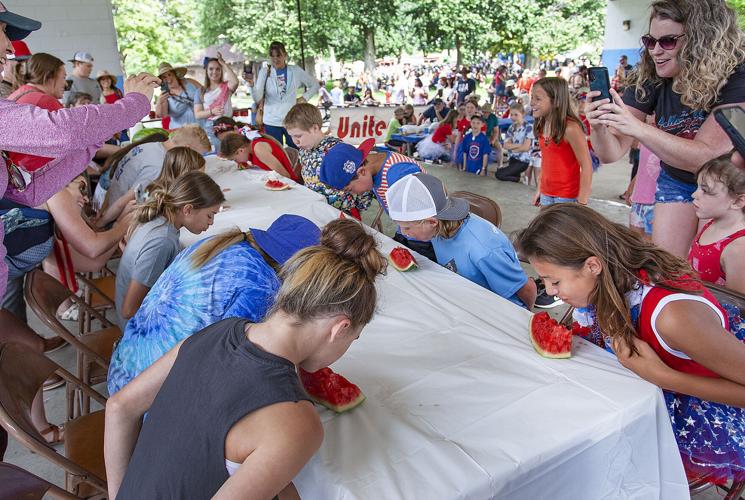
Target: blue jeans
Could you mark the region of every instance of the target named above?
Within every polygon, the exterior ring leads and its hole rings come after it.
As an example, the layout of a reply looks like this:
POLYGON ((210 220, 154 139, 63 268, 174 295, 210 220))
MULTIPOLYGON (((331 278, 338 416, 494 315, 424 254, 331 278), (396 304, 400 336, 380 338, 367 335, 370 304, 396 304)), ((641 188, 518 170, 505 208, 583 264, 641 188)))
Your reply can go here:
POLYGON ((570 198, 554 197, 542 194, 540 196, 540 206, 546 206, 551 205, 559 203, 573 203, 577 202, 577 198, 570 198))
POLYGON ((689 184, 675 179, 666 172, 663 167, 659 174, 655 196, 655 203, 691 203, 693 200, 692 196, 697 188, 697 184, 689 184))
POLYGON ((287 131, 284 127, 280 127, 267 125, 264 125, 266 134, 271 136, 277 140, 281 144, 283 144, 283 138, 284 140, 284 145, 297 149, 297 147, 292 140, 287 131))

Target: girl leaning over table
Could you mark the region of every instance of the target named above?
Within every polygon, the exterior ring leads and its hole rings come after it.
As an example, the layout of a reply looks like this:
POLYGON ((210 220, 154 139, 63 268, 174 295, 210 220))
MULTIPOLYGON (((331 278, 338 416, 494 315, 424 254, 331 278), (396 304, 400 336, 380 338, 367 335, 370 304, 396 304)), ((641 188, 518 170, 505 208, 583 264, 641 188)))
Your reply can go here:
MULTIPOLYGON (((303 217, 288 214, 280 216, 266 231, 254 228, 246 232, 236 229, 195 243, 180 253, 172 263, 158 279, 138 310, 128 323, 121 339, 112 355, 107 379, 110 396, 117 392, 181 341, 209 325, 230 317, 239 317, 257 322, 265 316, 279 287, 276 271, 295 253, 305 247, 319 244, 320 231, 316 225, 303 217)), ((325 245, 336 240, 336 232, 330 229, 325 232, 325 245)))
POLYGON ((616 355, 621 363, 646 380, 662 388, 683 463, 689 478, 706 477, 708 481, 721 484, 730 479, 745 480, 745 346, 742 339, 730 333, 727 315, 715 298, 702 284, 687 262, 639 237, 634 230, 609 221, 589 208, 575 204, 557 204, 544 209, 516 238, 516 246, 544 280, 548 294, 556 295, 579 311, 574 317, 588 329, 588 339, 616 355))
POLYGON ((183 175, 172 183, 155 187, 148 195, 147 201, 137 210, 117 272, 115 296, 117 320, 123 331, 127 322, 137 311, 146 295, 158 278, 181 250, 179 240, 180 228, 184 227, 194 234, 200 234, 208 229, 225 199, 221 188, 205 173, 198 171, 192 171, 183 175))
POLYGON ((296 253, 282 268, 280 275, 281 287, 265 319, 257 323, 237 318, 225 319, 184 340, 107 401, 105 433, 105 459, 110 498, 233 498, 250 491, 253 498, 269 498, 282 493, 298 494, 291 481, 320 446, 324 432, 318 415, 302 388, 296 372, 296 365, 313 372, 327 366, 343 355, 373 316, 377 299, 375 280, 386 268, 386 259, 379 251, 374 237, 355 221, 341 220, 330 223, 323 232, 333 230, 343 232, 345 245, 316 245, 296 253), (148 419, 141 423, 146 410, 148 419))

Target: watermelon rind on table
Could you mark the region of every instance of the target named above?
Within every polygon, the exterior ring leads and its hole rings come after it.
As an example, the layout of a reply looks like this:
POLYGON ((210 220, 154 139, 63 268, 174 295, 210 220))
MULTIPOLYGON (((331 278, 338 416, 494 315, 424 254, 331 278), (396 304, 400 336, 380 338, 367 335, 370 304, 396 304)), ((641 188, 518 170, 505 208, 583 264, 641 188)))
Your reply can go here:
POLYGON ((388 258, 389 261, 394 268, 401 272, 409 271, 418 268, 418 265, 415 259, 409 250, 403 247, 396 247, 389 253, 388 258))
POLYGON ((306 392, 314 402, 323 406, 337 413, 342 413, 350 411, 360 405, 366 398, 359 387, 347 380, 346 378, 327 367, 315 372, 309 372, 302 369, 299 370, 300 378, 306 392))
POLYGON ((531 342, 535 350, 543 357, 554 359, 566 359, 571 357, 572 341, 572 331, 561 325, 546 312, 540 312, 531 317, 529 328, 531 342))

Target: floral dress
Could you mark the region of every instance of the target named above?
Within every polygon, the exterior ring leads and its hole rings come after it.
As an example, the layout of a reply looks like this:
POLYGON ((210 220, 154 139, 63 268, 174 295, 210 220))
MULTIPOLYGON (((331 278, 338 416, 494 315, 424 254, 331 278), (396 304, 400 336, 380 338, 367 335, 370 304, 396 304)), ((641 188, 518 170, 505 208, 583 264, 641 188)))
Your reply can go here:
POLYGON ((274 271, 246 241, 237 243, 223 250, 198 269, 193 269, 191 255, 207 238, 182 251, 160 277, 148 293, 136 314, 127 324, 125 331, 112 356, 108 374, 108 389, 111 396, 165 354, 179 342, 206 327, 225 318, 236 317, 246 318, 253 322, 262 320, 272 303, 279 286, 279 281, 274 271))
POLYGON ((337 144, 343 142, 339 139, 334 137, 326 137, 315 147, 309 150, 299 149, 299 156, 302 167, 301 174, 303 178, 305 187, 322 194, 326 197, 329 204, 342 211, 349 212, 366 210, 370 206, 372 199, 372 192, 368 192, 361 195, 357 195, 347 192, 338 190, 326 185, 320 181, 320 170, 322 161, 328 150, 337 144))
MULTIPOLYGON (((745 480, 745 409, 708 401, 689 395, 663 390, 663 394, 684 467, 689 478, 700 478, 706 476, 710 483, 723 484, 732 479, 739 481, 745 480)), ((599 330, 594 305, 584 308, 575 309, 573 316, 576 322, 572 330, 613 354, 610 337, 599 330)), ((641 323, 649 319, 642 311, 642 305, 648 297, 651 286, 640 283, 625 296, 632 321, 639 333, 641 323)), ((745 323, 738 308, 728 304, 722 304, 721 309, 727 320, 728 330, 740 340, 745 342, 745 323)), ((642 274, 642 280, 646 282, 646 276, 642 274)), ((708 301, 717 301, 712 296, 708 301)))

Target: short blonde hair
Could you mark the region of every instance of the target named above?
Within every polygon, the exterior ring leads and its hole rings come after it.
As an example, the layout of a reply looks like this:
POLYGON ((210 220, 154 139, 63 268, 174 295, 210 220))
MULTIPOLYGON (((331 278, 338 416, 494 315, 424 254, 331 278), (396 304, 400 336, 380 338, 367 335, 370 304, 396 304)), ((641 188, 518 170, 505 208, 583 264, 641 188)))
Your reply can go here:
POLYGON ((176 129, 169 136, 170 141, 177 146, 188 146, 191 144, 196 143, 203 147, 207 151, 211 150, 212 146, 206 132, 200 127, 194 124, 190 124, 176 129))
POLYGON ((291 108, 284 119, 283 124, 286 129, 293 128, 297 128, 308 132, 315 124, 321 129, 323 123, 322 115, 317 107, 308 103, 298 103, 291 108))

